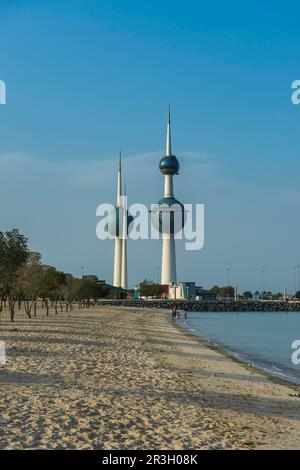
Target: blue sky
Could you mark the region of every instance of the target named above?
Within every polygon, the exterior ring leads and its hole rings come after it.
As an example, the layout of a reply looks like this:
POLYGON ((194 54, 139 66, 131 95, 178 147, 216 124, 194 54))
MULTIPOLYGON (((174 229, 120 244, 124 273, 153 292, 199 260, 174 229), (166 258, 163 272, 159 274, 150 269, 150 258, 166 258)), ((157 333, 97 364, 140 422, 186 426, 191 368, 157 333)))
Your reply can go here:
MULTIPOLYGON (((242 289, 261 289, 261 270, 266 269, 266 286, 270 289, 293 288, 293 266, 300 264, 299 177, 299 137, 300 108, 291 104, 291 82, 300 78, 299 61, 300 53, 299 2, 249 1, 182 2, 176 1, 44 1, 0 1, 0 79, 5 80, 7 88, 7 104, 0 107, 0 218, 2 231, 17 226, 30 238, 31 248, 42 252, 45 262, 78 275, 83 264, 86 271, 111 280, 113 247, 111 242, 97 240, 95 234, 97 203, 114 201, 117 150, 122 146, 130 200, 149 204, 158 200, 163 192, 163 182, 157 166, 164 149, 167 105, 171 102, 173 150, 181 162, 181 172, 175 181, 176 196, 183 202, 201 202, 205 204, 206 217, 204 250, 187 254, 178 243, 178 278, 195 280, 205 286, 225 283, 227 266, 231 266, 232 282, 242 289)), ((131 243, 129 273, 131 285, 145 276, 155 278, 161 255, 160 242, 131 243)))

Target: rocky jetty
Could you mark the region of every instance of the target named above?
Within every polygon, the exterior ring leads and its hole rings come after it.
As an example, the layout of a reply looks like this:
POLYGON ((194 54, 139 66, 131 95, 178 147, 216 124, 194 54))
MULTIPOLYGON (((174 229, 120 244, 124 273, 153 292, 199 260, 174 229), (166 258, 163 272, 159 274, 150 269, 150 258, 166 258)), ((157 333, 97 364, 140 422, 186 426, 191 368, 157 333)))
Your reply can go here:
POLYGON ((187 307, 189 311, 200 311, 207 312, 205 311, 244 312, 242 311, 251 312, 258 312, 262 311, 269 312, 283 312, 300 311, 300 302, 260 301, 207 301, 159 300, 125 300, 102 300, 98 301, 98 305, 124 306, 138 308, 138 307, 147 308, 167 309, 170 310, 176 305, 178 309, 183 309, 187 307))

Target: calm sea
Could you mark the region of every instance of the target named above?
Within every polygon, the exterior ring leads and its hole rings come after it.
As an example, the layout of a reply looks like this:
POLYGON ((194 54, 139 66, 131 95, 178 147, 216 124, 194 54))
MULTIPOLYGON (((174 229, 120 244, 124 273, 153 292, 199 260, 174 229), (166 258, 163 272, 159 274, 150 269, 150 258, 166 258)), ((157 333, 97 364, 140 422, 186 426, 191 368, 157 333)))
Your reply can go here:
POLYGON ((262 369, 273 375, 294 383, 300 384, 300 365, 294 365, 291 359, 294 351, 291 346, 293 341, 300 340, 300 313, 258 312, 189 312, 187 320, 178 320, 179 324, 187 329, 192 333, 213 343, 222 349, 239 359, 262 369))

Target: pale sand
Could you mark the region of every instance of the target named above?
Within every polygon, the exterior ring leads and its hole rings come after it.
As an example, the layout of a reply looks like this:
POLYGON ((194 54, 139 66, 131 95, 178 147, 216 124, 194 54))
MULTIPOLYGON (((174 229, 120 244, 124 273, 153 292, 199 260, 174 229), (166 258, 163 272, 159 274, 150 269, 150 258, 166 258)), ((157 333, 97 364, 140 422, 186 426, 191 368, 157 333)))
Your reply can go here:
POLYGON ((46 318, 40 310, 38 319, 28 320, 18 315, 14 324, 2 320, 0 324, 0 339, 7 342, 7 364, 0 367, 0 449, 71 449, 213 449, 300 448, 300 398, 290 397, 296 390, 289 386, 278 384, 211 349, 202 342, 173 326, 166 313, 148 310, 104 307, 55 315, 46 318))

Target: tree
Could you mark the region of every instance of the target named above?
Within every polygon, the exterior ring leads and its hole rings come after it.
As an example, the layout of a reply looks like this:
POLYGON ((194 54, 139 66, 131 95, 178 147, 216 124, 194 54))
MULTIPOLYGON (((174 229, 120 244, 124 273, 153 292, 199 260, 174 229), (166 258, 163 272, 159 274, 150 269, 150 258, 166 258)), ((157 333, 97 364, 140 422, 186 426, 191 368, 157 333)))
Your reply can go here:
POLYGON ((95 281, 85 280, 79 280, 78 279, 79 283, 77 283, 77 288, 75 292, 75 299, 77 300, 86 301, 89 306, 89 304, 91 299, 96 299, 107 296, 108 290, 108 288, 99 284, 95 281))
POLYGON ((216 285, 210 289, 210 293, 211 292, 217 295, 218 298, 223 299, 234 298, 235 294, 234 287, 230 286, 220 287, 216 285))
POLYGON ((214 286, 210 289, 210 292, 217 294, 219 294, 220 290, 220 287, 216 285, 214 286))
POLYGON ((32 265, 28 264, 20 268, 18 272, 17 278, 13 285, 13 289, 15 293, 19 299, 24 301, 25 311, 26 315, 31 319, 31 313, 32 307, 39 293, 42 286, 43 278, 43 267, 40 265, 32 265))
POLYGON ((53 267, 48 267, 47 273, 45 281, 45 296, 46 300, 47 316, 48 314, 48 307, 47 298, 49 297, 54 305, 55 309, 55 313, 57 314, 58 308, 58 303, 59 301, 61 312, 62 310, 63 289, 66 285, 66 274, 62 272, 58 271, 53 267))
POLYGON ((147 279, 146 279, 140 283, 139 286, 140 295, 143 297, 161 297, 163 293, 163 287, 161 284, 155 283, 147 279))
POLYGON ((28 253, 27 264, 32 265, 39 265, 41 264, 41 260, 42 256, 39 252, 35 252, 31 251, 28 253))
POLYGON ((50 299, 55 305, 55 311, 57 314, 57 304, 58 300, 62 298, 62 290, 66 283, 66 276, 64 273, 57 271, 54 267, 50 266, 45 266, 44 277, 41 292, 40 290, 40 295, 43 299, 44 303, 46 307, 46 315, 49 316, 49 305, 48 300, 50 299))
POLYGON ((253 298, 253 294, 249 291, 245 291, 242 295, 243 299, 248 300, 252 299, 253 298))
POLYGON ((16 294, 14 291, 15 282, 20 268, 25 265, 29 254, 27 243, 27 238, 16 229, 13 230, 5 232, 0 232, 0 308, 0 313, 2 310, 2 302, 4 296, 8 297, 9 306, 11 321, 14 321, 16 294))
POLYGON ((41 264, 41 255, 36 252, 30 252, 28 258, 27 263, 18 270, 16 279, 13 285, 14 291, 19 299, 24 302, 25 312, 29 319, 31 316, 32 306, 34 309, 34 315, 36 318, 37 305, 37 301, 40 296, 43 300, 43 303, 46 307, 46 315, 49 315, 49 308, 48 299, 51 299, 54 304, 55 301, 55 311, 57 314, 57 304, 60 303, 61 312, 63 309, 62 304, 62 300, 64 296, 64 289, 66 285, 66 277, 65 273, 58 271, 53 267, 41 264))

